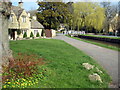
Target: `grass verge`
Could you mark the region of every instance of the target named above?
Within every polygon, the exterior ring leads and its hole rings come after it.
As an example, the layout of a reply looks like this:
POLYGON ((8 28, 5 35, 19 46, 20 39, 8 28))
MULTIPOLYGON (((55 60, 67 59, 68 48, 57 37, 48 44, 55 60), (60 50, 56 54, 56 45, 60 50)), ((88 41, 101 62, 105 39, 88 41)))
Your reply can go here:
MULTIPOLYGON (((106 72, 100 65, 96 63, 96 61, 91 58, 81 51, 70 45, 64 42, 64 41, 52 39, 37 39, 35 40, 30 40, 12 41, 10 42, 10 46, 14 53, 15 56, 17 52, 18 53, 24 53, 35 54, 44 58, 45 58, 45 62, 47 62, 48 63, 41 67, 44 68, 45 68, 47 74, 44 75, 47 75, 43 77, 46 79, 38 79, 37 82, 39 83, 31 85, 29 88, 107 88, 109 83, 111 80, 110 76, 106 73, 106 72), (97 73, 101 76, 103 83, 101 83, 97 81, 93 82, 89 80, 88 76, 93 73, 97 73), (100 69, 100 70, 104 72, 102 73, 97 72, 95 68, 91 70, 86 70, 82 65, 82 63, 89 63, 100 69)), ((35 79, 37 78, 32 78, 34 82, 34 79, 37 80, 35 79)), ((40 71, 41 73, 41 68, 40 71)), ((26 88, 28 87, 23 87, 26 88)), ((23 80, 22 82, 24 82, 23 80)), ((28 81, 27 83, 29 83, 28 81)))
POLYGON ((110 49, 118 51, 120 51, 120 48, 113 46, 111 46, 99 43, 90 41, 88 40, 84 40, 76 37, 72 37, 67 35, 65 36, 78 40, 82 41, 93 44, 99 46, 110 49))

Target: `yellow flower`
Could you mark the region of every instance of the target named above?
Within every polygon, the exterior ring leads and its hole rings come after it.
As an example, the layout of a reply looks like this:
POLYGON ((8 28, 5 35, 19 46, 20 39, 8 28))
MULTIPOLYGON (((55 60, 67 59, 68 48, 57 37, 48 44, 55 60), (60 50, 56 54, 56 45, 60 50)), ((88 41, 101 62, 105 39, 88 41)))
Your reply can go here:
POLYGON ((3 87, 6 88, 6 85, 3 87))
POLYGON ((24 78, 21 80, 26 81, 24 78))
POLYGON ((10 82, 7 83, 10 84, 10 82))
POLYGON ((12 85, 12 87, 16 87, 14 86, 12 85))
POLYGON ((21 86, 24 86, 24 83, 22 83, 21 86))

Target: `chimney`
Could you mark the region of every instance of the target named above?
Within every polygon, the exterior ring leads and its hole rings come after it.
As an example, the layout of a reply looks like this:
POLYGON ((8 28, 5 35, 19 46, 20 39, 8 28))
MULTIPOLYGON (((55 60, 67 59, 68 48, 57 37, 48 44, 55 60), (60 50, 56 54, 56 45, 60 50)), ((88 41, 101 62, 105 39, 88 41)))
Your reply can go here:
POLYGON ((19 2, 18 3, 18 7, 23 8, 23 4, 22 0, 19 2))
POLYGON ((28 13, 28 17, 30 17, 30 13, 28 13))
POLYGON ((37 17, 35 16, 31 17, 35 20, 37 20, 37 17))

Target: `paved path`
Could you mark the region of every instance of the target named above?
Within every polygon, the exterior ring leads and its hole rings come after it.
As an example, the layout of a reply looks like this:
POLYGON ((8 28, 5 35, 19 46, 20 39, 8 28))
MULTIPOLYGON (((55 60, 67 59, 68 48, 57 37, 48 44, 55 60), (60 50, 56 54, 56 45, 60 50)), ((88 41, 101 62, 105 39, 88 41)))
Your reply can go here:
POLYGON ((58 39, 63 40, 68 43, 77 48, 81 50, 96 60, 97 60, 98 63, 105 68, 108 73, 112 78, 113 82, 112 87, 117 87, 118 85, 118 52, 113 50, 108 49, 101 47, 88 43, 81 41, 77 40, 64 36, 60 34, 55 37, 54 38, 54 39, 58 39))

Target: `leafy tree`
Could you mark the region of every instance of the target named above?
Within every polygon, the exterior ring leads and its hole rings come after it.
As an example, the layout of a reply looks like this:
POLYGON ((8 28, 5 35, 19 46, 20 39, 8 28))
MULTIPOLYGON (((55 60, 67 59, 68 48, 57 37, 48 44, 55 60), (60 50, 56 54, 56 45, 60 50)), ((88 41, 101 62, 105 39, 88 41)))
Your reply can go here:
POLYGON ((57 29, 61 22, 62 23, 68 23, 70 18, 68 17, 70 17, 70 13, 68 9, 68 5, 62 2, 38 2, 39 7, 38 10, 37 17, 39 22, 42 23, 45 28, 49 29, 54 28, 52 29, 57 29))
POLYGON ((86 2, 78 2, 73 4, 74 10, 74 14, 73 15, 74 19, 73 17, 74 26, 76 26, 78 31, 83 27, 85 28, 89 28, 90 30, 90 27, 92 31, 92 27, 93 28, 100 32, 103 27, 103 23, 105 18, 104 15, 104 10, 98 3, 86 2))
POLYGON ((31 31, 30 37, 34 37, 33 33, 31 31))
POLYGON ((71 30, 74 29, 73 22, 73 2, 68 2, 67 5, 68 5, 68 9, 70 13, 69 20, 68 18, 68 23, 67 23, 69 27, 71 30))
POLYGON ((39 32, 37 32, 36 37, 37 37, 41 36, 39 34, 39 32))
POLYGON ((105 10, 105 16, 104 29, 107 31, 105 32, 109 32, 109 28, 111 23, 111 21, 115 16, 117 12, 117 5, 111 5, 111 2, 101 2, 101 4, 105 10))
POLYGON ((27 33, 25 32, 23 36, 23 38, 26 38, 27 37, 27 33))
POLYGON ((120 37, 120 0, 118 3, 118 15, 117 26, 118 34, 120 37))

